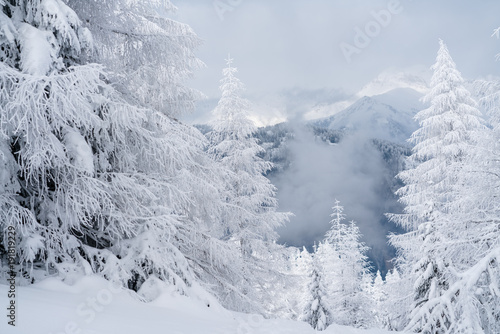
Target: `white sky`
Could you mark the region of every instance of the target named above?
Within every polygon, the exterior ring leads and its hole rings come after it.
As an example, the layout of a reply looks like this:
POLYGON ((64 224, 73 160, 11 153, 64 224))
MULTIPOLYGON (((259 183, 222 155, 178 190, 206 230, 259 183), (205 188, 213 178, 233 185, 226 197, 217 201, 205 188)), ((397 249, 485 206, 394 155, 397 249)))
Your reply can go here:
MULTIPOLYGON (((316 101, 331 105, 337 101, 352 101, 351 96, 383 72, 395 73, 409 69, 428 69, 435 61, 439 38, 444 40, 459 69, 466 79, 500 75, 500 62, 495 62, 495 55, 500 52, 500 40, 491 37, 493 30, 500 25, 500 0, 494 0, 276 0, 172 0, 179 8, 177 19, 190 25, 205 42, 198 52, 198 56, 207 65, 189 85, 200 90, 212 99, 184 121, 194 123, 205 122, 220 95, 218 88, 225 59, 229 52, 239 70, 238 77, 246 84, 247 96, 255 106, 252 116, 261 121, 258 125, 305 118, 316 101), (364 29, 375 21, 372 13, 387 10, 391 4, 399 3, 400 13, 392 14, 390 22, 372 37, 369 45, 353 55, 350 64, 346 60, 340 48, 341 43, 354 44, 355 28, 364 29), (225 11, 222 21, 213 5, 233 4, 231 11, 225 11)), ((327 227, 334 197, 338 197, 346 206, 346 212, 352 215, 356 214, 363 232, 372 238, 371 245, 386 244, 385 235, 377 236, 370 224, 376 224, 375 210, 368 205, 377 206, 376 191, 362 187, 380 183, 376 172, 364 174, 358 170, 368 155, 358 143, 344 144, 343 149, 336 153, 329 147, 320 147, 312 140, 305 138, 292 146, 299 158, 294 162, 299 168, 295 175, 293 170, 276 181, 279 188, 285 189, 285 196, 281 196, 282 203, 286 203, 286 197, 307 198, 306 194, 315 193, 323 197, 311 209, 298 206, 291 208, 298 216, 282 232, 288 242, 310 244, 312 239, 323 235, 327 227), (366 197, 362 203, 357 200, 360 196, 366 197), (311 160, 317 163, 311 167, 311 160)), ((369 161, 372 169, 381 164, 374 158, 369 161)))
POLYGON ((403 69, 417 65, 430 66, 434 61, 438 46, 438 38, 442 38, 447 44, 460 70, 466 78, 499 74, 500 64, 495 62, 495 54, 500 52, 500 41, 490 37, 494 28, 500 26, 500 0, 438 0, 235 0, 172 0, 179 9, 175 19, 189 24, 205 42, 198 52, 199 57, 208 67, 197 73, 197 78, 190 84, 212 98, 219 97, 218 85, 225 59, 230 52, 239 70, 239 77, 246 84, 248 96, 274 95, 293 88, 308 89, 340 89, 347 92, 355 92, 387 68, 403 69), (342 42, 353 44, 356 26, 363 30, 374 19, 371 11, 387 10, 391 2, 399 3, 401 12, 392 16, 389 24, 373 37, 369 45, 358 54, 353 55, 351 63, 347 63, 339 47, 342 42), (222 21, 214 6, 225 4, 233 10, 224 11, 222 21))

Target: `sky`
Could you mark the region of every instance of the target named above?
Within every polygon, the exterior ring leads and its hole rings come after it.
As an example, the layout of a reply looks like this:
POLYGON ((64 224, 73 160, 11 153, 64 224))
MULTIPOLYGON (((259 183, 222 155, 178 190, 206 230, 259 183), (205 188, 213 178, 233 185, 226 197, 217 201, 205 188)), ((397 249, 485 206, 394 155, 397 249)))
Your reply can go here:
POLYGON ((426 81, 430 76, 430 67, 435 61, 440 39, 444 40, 459 69, 466 79, 486 78, 490 76, 499 76, 500 62, 495 62, 495 55, 500 52, 500 41, 492 36, 493 30, 500 26, 500 0, 414 0, 172 0, 178 9, 175 19, 190 25, 204 42, 196 54, 206 65, 188 84, 206 94, 207 100, 199 103, 197 111, 182 120, 192 124, 208 122, 211 117, 210 110, 214 108, 220 95, 218 88, 225 62, 229 53, 238 69, 238 77, 246 86, 245 96, 253 103, 252 118, 259 126, 290 120, 296 131, 296 139, 289 144, 293 168, 272 180, 278 188, 278 198, 284 209, 293 211, 296 215, 285 228, 279 229, 283 241, 298 246, 320 240, 328 228, 329 216, 335 197, 343 203, 349 219, 356 219, 372 247, 386 247, 385 229, 376 223, 388 205, 380 199, 380 186, 385 168, 380 157, 367 144, 367 138, 353 136, 334 147, 319 142, 300 127, 301 122, 315 117, 323 117, 340 110, 334 106, 345 107, 368 92, 376 92, 385 82, 398 83, 406 72, 420 76, 426 81), (318 103, 329 107, 318 108, 318 103))
POLYGON ((500 24, 500 0, 466 0, 287 0, 172 0, 178 9, 175 19, 189 24, 204 42, 196 54, 206 65, 189 85, 198 89, 210 98, 217 99, 220 95, 218 88, 224 63, 229 53, 239 71, 239 77, 246 86, 246 93, 267 117, 267 123, 274 123, 289 117, 283 102, 283 94, 292 90, 327 91, 349 94, 356 92, 382 72, 388 69, 400 71, 410 68, 419 67, 429 68, 435 60, 439 38, 444 40, 464 77, 471 79, 499 74, 500 63, 495 61, 495 56, 500 50, 500 41, 490 35, 500 24))

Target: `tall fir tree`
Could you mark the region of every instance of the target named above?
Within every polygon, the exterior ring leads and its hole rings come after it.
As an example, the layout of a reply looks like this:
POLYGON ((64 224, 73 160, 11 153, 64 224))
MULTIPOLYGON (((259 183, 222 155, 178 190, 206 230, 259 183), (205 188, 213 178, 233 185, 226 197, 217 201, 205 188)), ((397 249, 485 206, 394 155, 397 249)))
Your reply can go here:
MULTIPOLYGON (((21 282, 33 282, 46 276, 57 274, 68 281, 84 274, 96 273, 139 292, 146 282, 164 282, 187 294, 196 279, 210 288, 214 280, 243 279, 237 248, 226 239, 218 221, 223 211, 224 175, 218 165, 204 153, 207 139, 196 129, 183 125, 166 115, 171 113, 137 106, 117 91, 101 65, 86 63, 92 56, 92 37, 75 12, 62 1, 14 0, 0 3, 0 61, 0 131, 1 135, 0 148, 1 183, 0 192, 0 230, 15 228, 18 245, 15 261, 16 268, 22 273, 21 282)), ((7 260, 8 239, 0 233, 0 256, 3 263, 7 260)), ((173 85, 180 89, 175 66, 171 66, 173 85)), ((173 100, 189 99, 189 95, 172 95, 173 100)), ((178 62, 185 62, 179 51, 178 62)), ((94 3, 85 5, 95 10, 94 3)))
POLYGON ((292 302, 294 311, 296 312, 294 319, 303 319, 304 311, 310 298, 309 286, 311 283, 310 276, 313 270, 313 256, 304 246, 301 250, 297 248, 291 258, 291 274, 294 279, 292 284, 297 288, 291 289, 287 289, 290 296, 289 298, 292 302))
POLYGON ((415 118, 420 122, 420 128, 412 135, 411 140, 415 145, 408 161, 409 169, 398 174, 405 184, 398 192, 405 207, 405 214, 393 215, 392 219, 410 232, 405 234, 391 237, 391 242, 399 248, 402 267, 414 283, 410 320, 407 329, 429 333, 444 333, 454 326, 455 316, 446 303, 436 303, 437 299, 444 295, 456 278, 452 268, 455 258, 453 253, 456 248, 450 236, 453 228, 451 212, 454 204, 461 199, 459 187, 460 175, 477 146, 477 139, 484 128, 480 114, 470 94, 464 86, 464 82, 444 43, 440 40, 440 45, 431 82, 431 88, 424 100, 430 103, 430 107, 418 113, 415 118))
MULTIPOLYGON (((225 191, 225 209, 220 217, 221 226, 225 234, 225 239, 238 244, 246 270, 245 290, 250 294, 254 293, 261 298, 269 292, 269 287, 277 274, 270 261, 277 258, 274 253, 281 248, 275 242, 277 238, 276 228, 283 225, 291 214, 277 211, 278 205, 276 197, 276 189, 264 175, 272 167, 271 163, 264 161, 259 155, 264 151, 253 136, 256 128, 248 116, 250 106, 248 101, 241 97, 243 90, 243 83, 235 76, 237 69, 232 66, 232 60, 229 56, 227 60, 228 67, 224 69, 220 87, 222 96, 214 112, 216 119, 213 124, 213 131, 207 134, 211 144, 208 149, 208 153, 219 163, 224 167, 225 191)), ((234 307, 238 307, 242 303, 236 301, 234 307)))
POLYGON ((192 73, 204 65, 196 56, 194 51, 202 42, 189 25, 180 22, 172 18, 177 8, 168 0, 105 0, 93 2, 92 5, 80 0, 66 0, 82 20, 82 24, 92 32, 94 43, 94 51, 89 58, 103 64, 111 71, 108 76, 116 88, 135 104, 154 109, 174 118, 193 109, 195 99, 202 97, 200 93, 183 83, 194 75, 192 73))
POLYGON ((348 224, 343 223, 345 217, 341 203, 337 199, 333 208, 331 226, 325 237, 324 241, 320 244, 315 255, 322 264, 324 278, 329 298, 330 311, 332 315, 332 322, 337 324, 358 327, 368 327, 370 323, 370 299, 367 291, 363 289, 366 278, 370 276, 368 261, 366 254, 367 248, 360 240, 361 236, 359 229, 353 220, 348 224))

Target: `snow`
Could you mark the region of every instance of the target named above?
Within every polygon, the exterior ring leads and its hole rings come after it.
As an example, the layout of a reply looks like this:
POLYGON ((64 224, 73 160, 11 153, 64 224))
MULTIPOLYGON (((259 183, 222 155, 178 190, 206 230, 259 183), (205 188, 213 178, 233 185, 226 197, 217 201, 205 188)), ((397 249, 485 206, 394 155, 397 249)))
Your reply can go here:
POLYGON ((397 91, 401 89, 418 92, 419 97, 428 92, 428 83, 430 76, 429 70, 420 66, 416 66, 408 68, 403 71, 387 70, 381 73, 375 78, 367 84, 359 91, 348 99, 328 104, 322 104, 314 106, 310 111, 305 114, 304 118, 307 120, 317 120, 333 116, 354 105, 361 99, 367 97, 373 97, 382 96, 392 91, 397 91))
POLYGON ((28 74, 37 75, 46 75, 52 67, 53 60, 57 58, 55 54, 55 49, 53 46, 56 42, 51 32, 40 30, 26 23, 21 23, 19 29, 19 40, 21 44, 21 58, 22 70, 28 74))
MULTIPOLYGON (((4 38, 11 44, 15 43, 15 39, 16 29, 13 24, 9 17, 2 12, 0 12, 0 41, 4 38)), ((1 2, 0 0, 0 5, 5 5, 1 2)))
POLYGON ((398 88, 380 95, 370 97, 366 96, 360 99, 355 103, 341 112, 330 117, 316 122, 316 124, 332 129, 341 130, 346 130, 366 137, 392 141, 397 143, 404 144, 411 134, 417 128, 417 124, 413 119, 416 113, 424 107, 419 100, 422 95, 418 92, 410 88, 398 88))
POLYGON ((78 132, 70 128, 67 128, 64 137, 64 142, 69 158, 70 156, 71 161, 74 166, 92 176, 94 170, 93 153, 91 148, 88 144, 83 136, 78 132))
MULTIPOLYGON (((156 299, 149 303, 141 302, 138 296, 129 290, 124 290, 97 276, 85 276, 72 285, 68 285, 55 278, 49 278, 39 283, 29 286, 17 287, 17 310, 16 327, 9 326, 4 318, 0 324, 0 333, 5 334, 15 333, 30 334, 133 334, 141 333, 199 334, 247 334, 309 334, 317 333, 307 323, 288 320, 268 320, 258 315, 252 315, 233 312, 224 309, 213 300, 208 308, 205 297, 200 299, 181 296, 166 290, 156 299)), ((389 332, 377 329, 364 330, 332 325, 322 333, 349 334, 388 334, 389 332)), ((0 283, 0 295, 7 296, 8 286, 0 283)), ((202 287, 194 287, 198 291, 203 297, 202 287)))
POLYGON ((416 66, 402 71, 387 70, 381 73, 373 80, 362 88, 357 95, 360 97, 381 95, 399 88, 407 88, 412 89, 422 94, 428 93, 428 78, 430 78, 429 69, 416 66))

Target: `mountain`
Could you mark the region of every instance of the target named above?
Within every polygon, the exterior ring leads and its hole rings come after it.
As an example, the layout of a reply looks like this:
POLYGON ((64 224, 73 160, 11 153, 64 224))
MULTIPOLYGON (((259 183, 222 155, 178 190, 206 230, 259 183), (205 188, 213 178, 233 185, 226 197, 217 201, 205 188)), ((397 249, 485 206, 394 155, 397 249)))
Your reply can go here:
POLYGON ((313 126, 351 133, 372 139, 385 140, 400 144, 404 144, 414 130, 416 130, 418 125, 413 118, 418 111, 424 108, 424 105, 419 101, 423 94, 411 88, 399 88, 390 91, 383 94, 370 97, 366 96, 361 98, 349 107, 338 113, 332 116, 312 122, 313 126))
POLYGON ((402 88, 410 88, 422 94, 426 93, 428 89, 428 80, 431 74, 428 69, 415 67, 417 68, 406 69, 404 72, 385 71, 381 73, 374 79, 363 87, 358 93, 358 97, 369 96, 374 96, 384 94, 395 89, 402 88))
POLYGON ((342 99, 338 99, 331 101, 325 100, 321 103, 317 103, 311 106, 304 115, 304 119, 311 121, 332 116, 342 111, 355 103, 360 99, 364 97, 372 97, 385 94, 391 91, 404 88, 413 90, 421 94, 425 94, 428 89, 428 81, 430 77, 430 73, 428 69, 417 66, 401 71, 387 70, 383 72, 364 86, 357 92, 353 94, 344 94, 342 99))
POLYGON ((362 233, 366 236, 364 240, 370 248, 368 255, 373 264, 373 270, 378 269, 384 274, 393 265, 389 262, 395 255, 395 250, 386 244, 386 234, 401 232, 399 227, 387 220, 385 213, 390 212, 396 213, 401 212, 402 208, 394 193, 402 184, 395 176, 403 169, 405 157, 412 153, 407 140, 418 126, 413 118, 416 113, 425 107, 420 101, 422 93, 410 88, 397 88, 379 95, 362 97, 343 110, 332 116, 307 123, 284 123, 259 129, 255 136, 266 151, 262 157, 274 163, 274 169, 267 175, 278 188, 278 198, 282 207, 296 213, 287 226, 279 230, 281 237, 280 242, 296 246, 305 245, 311 247, 315 241, 321 240, 328 226, 328 216, 333 198, 341 198, 351 218, 358 222, 362 233))

